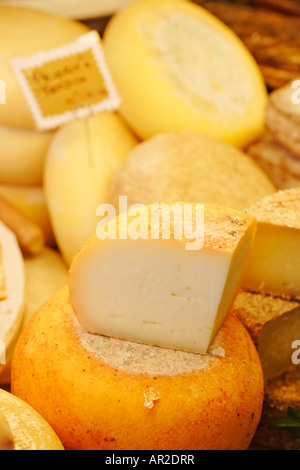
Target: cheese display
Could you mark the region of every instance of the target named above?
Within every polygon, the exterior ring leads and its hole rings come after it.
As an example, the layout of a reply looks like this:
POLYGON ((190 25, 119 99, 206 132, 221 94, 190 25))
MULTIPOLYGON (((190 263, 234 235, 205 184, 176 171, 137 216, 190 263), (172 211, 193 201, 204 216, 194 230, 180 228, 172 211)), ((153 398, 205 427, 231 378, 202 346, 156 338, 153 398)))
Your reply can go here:
POLYGON ((257 293, 245 292, 240 292, 236 299, 232 311, 246 327, 250 334, 257 348, 263 368, 264 377, 266 381, 277 377, 291 368, 292 344, 299 339, 300 323, 300 302, 284 300, 278 297, 274 297, 257 293))
POLYGON ((136 140, 118 115, 108 112, 98 114, 85 120, 75 120, 62 127, 56 134, 49 149, 46 160, 44 184, 47 203, 56 240, 66 263, 70 264, 74 256, 81 248, 84 243, 95 233, 97 222, 96 211, 98 206, 108 201, 108 190, 112 176, 119 167, 130 151, 136 144, 136 140))
POLYGON ((46 421, 32 408, 27 404, 10 393, 0 389, 0 449, 1 447, 1 440, 2 428, 6 425, 5 429, 7 434, 6 441, 6 446, 11 448, 5 450, 23 450, 32 451, 55 450, 64 450, 62 445, 58 437, 46 421), (1 419, 3 414, 5 421, 1 419))
POLYGON ((206 353, 215 335, 229 312, 237 292, 254 239, 256 228, 256 220, 240 212, 215 206, 205 205, 203 222, 204 238, 203 246, 197 245, 197 232, 202 221, 197 219, 197 204, 192 205, 189 216, 184 211, 184 204, 152 204, 135 213, 121 214, 118 219, 111 219, 103 229, 104 233, 112 233, 113 225, 117 227, 116 239, 100 239, 97 235, 89 241, 75 258, 70 268, 70 295, 77 319, 89 332, 170 348, 194 352, 206 353), (137 223, 141 229, 136 238, 131 238, 131 227, 137 223), (169 239, 165 239, 164 229, 169 220, 170 226, 169 239), (158 232, 154 239, 152 231, 155 226, 158 232), (183 235, 176 240, 176 231, 183 235), (190 217, 191 227, 186 226, 190 217))
POLYGON ((66 449, 117 450, 246 449, 249 445, 258 423, 261 411, 263 391, 263 380, 261 367, 255 347, 240 322, 232 315, 228 316, 206 355, 196 354, 144 345, 87 333, 78 323, 70 302, 68 289, 64 288, 36 313, 23 332, 16 349, 12 370, 12 390, 15 395, 25 400, 39 412, 54 428, 66 449))
POLYGON ((285 191, 280 191, 266 198, 249 208, 248 212, 256 217, 258 221, 257 233, 253 250, 242 286, 247 290, 270 294, 287 298, 291 298, 300 299, 300 220, 300 188, 293 188, 285 191))
POLYGON ((118 209, 120 196, 128 196, 128 206, 134 204, 147 204, 164 201, 204 202, 243 210, 264 197, 276 192, 275 186, 266 175, 250 157, 228 144, 192 131, 180 131, 160 134, 136 146, 130 153, 113 177, 110 189, 110 202, 118 209))
POLYGON ((190 129, 214 136, 240 147, 247 145, 263 131, 264 115, 266 100, 266 89, 261 73, 251 54, 233 32, 205 10, 191 2, 178 0, 146 0, 131 4, 115 15, 104 32, 104 45, 108 64, 122 100, 120 111, 135 132, 144 139, 159 133, 173 130, 190 129))
POLYGON ((23 257, 16 238, 15 234, 0 221, 0 238, 2 250, 2 255, 4 267, 5 281, 7 293, 7 298, 0 301, 0 360, 0 376, 6 366, 11 360, 14 347, 21 330, 24 314, 25 290, 25 281, 23 257))

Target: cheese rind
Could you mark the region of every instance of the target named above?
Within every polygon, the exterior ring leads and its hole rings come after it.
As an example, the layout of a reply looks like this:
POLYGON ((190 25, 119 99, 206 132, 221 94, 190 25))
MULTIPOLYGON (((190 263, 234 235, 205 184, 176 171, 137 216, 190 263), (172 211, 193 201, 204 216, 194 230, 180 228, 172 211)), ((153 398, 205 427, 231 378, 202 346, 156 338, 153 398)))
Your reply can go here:
POLYGON ((172 130, 191 129, 215 136, 241 147, 252 141, 263 129, 265 104, 267 96, 263 79, 257 65, 243 44, 232 31, 205 10, 191 2, 174 0, 148 0, 141 2, 135 2, 114 16, 105 31, 104 44, 108 64, 122 100, 121 113, 136 133, 144 139, 160 133, 172 130))
POLYGON ((295 301, 290 301, 262 294, 242 291, 236 298, 232 311, 235 314, 248 330, 257 348, 262 365, 265 380, 270 380, 289 370, 293 366, 292 359, 292 345, 294 341, 299 339, 300 323, 300 303, 295 301))
POLYGON ((65 261, 69 265, 75 255, 86 241, 95 233, 97 224, 96 210, 99 205, 108 201, 108 189, 113 174, 119 167, 130 151, 136 144, 136 140, 119 116, 113 113, 105 112, 90 117, 85 120, 78 120, 70 122, 58 131, 52 141, 46 158, 44 185, 46 198, 54 233, 61 252, 65 261))
POLYGON ((250 259, 243 284, 244 289, 252 291, 264 293, 290 298, 300 299, 300 188, 293 188, 288 190, 278 192, 266 198, 249 208, 248 212, 254 215, 258 220, 257 234, 251 258, 250 259))
POLYGON ((4 126, 0 126, 1 157, 0 160, 0 182, 8 184, 33 185, 42 185, 43 179, 44 164, 47 150, 53 136, 52 132, 45 133, 29 130, 4 126))
MULTIPOLYGON (((139 224, 141 228, 141 239, 131 240, 131 225, 136 223, 135 218, 130 212, 108 222, 106 229, 108 234, 116 223, 119 231, 116 239, 101 240, 96 237, 92 238, 75 258, 70 269, 70 294, 75 313, 80 323, 90 332, 170 348, 201 353, 206 353, 214 337, 228 314, 238 290, 255 234, 256 223, 254 218, 238 211, 206 205, 204 209, 204 243, 201 249, 189 251, 186 242, 194 242, 194 238, 175 240, 175 227, 183 223, 178 212, 172 212, 174 205, 169 204, 148 205, 139 215, 139 224), (163 239, 163 218, 171 212, 174 217, 169 239, 163 239), (160 216, 160 232, 158 240, 151 239, 153 227, 149 221, 155 212, 160 216), (128 235, 127 239, 118 239, 125 231, 128 235)), ((197 204, 193 204, 193 216, 195 222, 197 204)), ((175 205, 183 208, 184 204, 175 205)))

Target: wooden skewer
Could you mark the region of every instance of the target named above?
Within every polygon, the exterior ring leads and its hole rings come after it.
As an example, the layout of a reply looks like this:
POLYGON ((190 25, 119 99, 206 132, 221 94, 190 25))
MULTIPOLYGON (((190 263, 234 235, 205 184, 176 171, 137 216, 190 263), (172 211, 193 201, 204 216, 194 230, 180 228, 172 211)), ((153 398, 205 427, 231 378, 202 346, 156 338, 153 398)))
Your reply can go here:
POLYGON ((0 220, 15 233, 20 246, 24 254, 31 255, 36 255, 41 252, 45 245, 45 240, 43 232, 40 227, 35 224, 28 219, 7 201, 2 197, 0 197, 0 220))

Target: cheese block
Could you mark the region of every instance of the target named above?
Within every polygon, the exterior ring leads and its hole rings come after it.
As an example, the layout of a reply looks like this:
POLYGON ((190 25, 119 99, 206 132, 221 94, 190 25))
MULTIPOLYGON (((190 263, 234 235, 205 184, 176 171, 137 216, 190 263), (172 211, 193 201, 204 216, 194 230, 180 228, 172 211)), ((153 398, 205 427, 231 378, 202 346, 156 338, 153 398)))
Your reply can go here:
POLYGON ((4 450, 9 451, 14 450, 14 439, 11 430, 5 417, 1 411, 0 412, 0 450, 4 450))
POLYGON ((10 393, 1 389, 0 390, 0 412, 5 418, 10 430, 10 435, 13 439, 14 445, 14 450, 27 450, 31 451, 56 450, 64 450, 60 441, 56 434, 42 416, 26 403, 10 393))
POLYGON ((204 219, 198 218, 197 204, 189 205, 179 204, 155 204, 144 207, 135 213, 123 213, 116 219, 111 219, 103 229, 104 237, 99 234, 91 239, 74 259, 70 271, 70 294, 75 313, 80 323, 90 332, 170 348, 201 353, 206 353, 214 337, 228 314, 238 290, 255 234, 256 220, 238 211, 208 205, 204 206, 204 219), (202 227, 204 231, 204 241, 197 237, 202 227), (103 238, 108 234, 113 234, 116 226, 116 237, 103 238), (165 230, 169 222, 169 233, 165 230))
POLYGON ((273 379, 289 369, 293 366, 292 359, 292 346, 293 342, 299 339, 300 323, 300 302, 290 301, 268 295, 243 291, 239 293, 235 301, 232 311, 235 314, 248 330, 257 348, 263 368, 264 376, 265 380, 273 379))
POLYGON ((37 310, 44 303, 58 291, 66 285, 68 284, 68 270, 60 254, 56 251, 46 247, 38 256, 32 257, 26 257, 24 261, 25 273, 25 284, 26 306, 24 320, 25 325, 37 310))
POLYGON ((75 120, 62 127, 56 134, 50 146, 46 159, 44 185, 46 198, 55 237, 65 261, 69 265, 75 255, 86 241, 95 233, 97 224, 96 209, 101 204, 107 202, 108 196, 108 189, 113 174, 119 167, 129 152, 136 144, 136 140, 118 115, 107 112, 92 116, 86 120, 75 120))
POLYGON ((261 367, 255 347, 243 326, 233 315, 229 315, 211 346, 207 355, 195 354, 156 347, 90 334, 78 324, 70 303, 68 287, 57 294, 36 313, 23 332, 16 348, 12 369, 12 389, 14 394, 25 400, 39 412, 55 429, 66 450, 174 450, 247 449, 259 421, 263 397, 263 381, 261 367))
POLYGON ((292 436, 290 432, 296 429, 299 433, 299 419, 295 421, 289 420, 289 427, 285 427, 283 423, 279 426, 279 422, 286 419, 288 415, 292 416, 293 411, 299 415, 300 403, 300 393, 299 366, 270 381, 265 384, 265 390, 263 407, 261 419, 252 443, 255 446, 259 446, 263 449, 270 450, 299 450, 300 446, 300 440, 292 436), (293 410, 292 413, 288 410, 293 410))
POLYGON ((89 31, 87 27, 78 22, 45 13, 41 11, 28 8, 15 7, 1 4, 0 11, 0 59, 1 80, 5 83, 6 89, 6 106, 0 106, 0 124, 7 126, 18 127, 29 129, 35 129, 35 124, 32 115, 16 77, 11 66, 10 60, 15 57, 25 57, 30 56, 41 51, 45 51, 62 46, 71 42, 81 35, 89 31), (37 24, 39 30, 43 33, 37 32, 37 24))
POLYGON ((160 133, 173 130, 190 129, 218 137, 235 145, 243 147, 257 137, 263 130, 265 109, 267 94, 261 73, 251 54, 233 32, 205 10, 191 2, 178 0, 146 0, 142 2, 134 2, 117 13, 109 23, 104 34, 104 46, 109 67, 122 100, 121 113, 136 133, 144 139, 160 133))
POLYGON ((139 144, 134 148, 114 175, 111 183, 109 201, 118 209, 120 196, 127 196, 129 206, 133 204, 147 204, 164 201, 203 202, 231 207, 239 210, 243 210, 264 197, 276 192, 275 186, 258 165, 248 156, 230 145, 199 133, 191 131, 179 131, 160 134, 139 144))
POLYGON ((43 187, 41 186, 28 186, 20 185, 0 184, 0 196, 4 198, 32 222, 39 226, 42 230, 44 234, 46 243, 51 247, 55 246, 55 240, 50 220, 43 187))
POLYGON ((256 217, 258 221, 257 233, 253 250, 246 273, 243 284, 244 290, 266 293, 287 298, 291 298, 300 299, 300 279, 299 275, 300 269, 300 188, 292 188, 288 190, 280 191, 266 198, 249 208, 248 212, 256 217))
POLYGON ((47 149, 50 143, 53 133, 45 133, 19 128, 4 126, 0 126, 0 140, 1 144, 0 163, 0 182, 4 183, 26 185, 41 185, 43 181, 43 175, 44 163, 47 149))
POLYGON ((15 235, 0 221, 0 237, 5 274, 7 294, 7 299, 0 302, 0 376, 6 365, 11 361, 14 347, 21 330, 24 313, 24 294, 25 282, 23 257, 15 235))

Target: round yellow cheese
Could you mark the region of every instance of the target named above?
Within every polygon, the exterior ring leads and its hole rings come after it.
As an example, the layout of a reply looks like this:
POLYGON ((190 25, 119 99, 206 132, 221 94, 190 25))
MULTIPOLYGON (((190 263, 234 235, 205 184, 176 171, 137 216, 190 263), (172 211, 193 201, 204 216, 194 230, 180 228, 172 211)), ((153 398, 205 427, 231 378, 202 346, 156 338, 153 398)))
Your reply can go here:
POLYGON ((43 133, 35 131, 12 127, 4 126, 0 126, 0 140, 1 144, 0 163, 0 182, 4 183, 26 185, 41 185, 43 180, 44 160, 45 162, 46 152, 53 136, 52 132, 43 133))
POLYGON ((19 84, 11 66, 10 60, 15 57, 26 57, 41 51, 46 51, 69 43, 73 41, 79 36, 90 30, 87 27, 80 23, 48 14, 38 10, 0 5, 0 80, 5 83, 6 91, 6 104, 0 106, 0 124, 31 129, 36 128, 29 108, 19 84))
POLYGON ((107 60, 112 74, 122 100, 121 112, 136 133, 143 138, 148 138, 158 133, 171 130, 192 129, 216 136, 238 146, 244 146, 255 138, 263 130, 265 109, 267 96, 264 82, 260 71, 251 54, 233 32, 204 9, 188 1, 176 0, 145 0, 128 5, 112 19, 104 33, 104 43, 107 60))
POLYGON ((271 181, 252 159, 241 151, 226 143, 193 131, 179 131, 160 134, 136 146, 113 177, 110 192, 110 202, 118 209, 120 196, 127 196, 128 208, 133 204, 147 204, 164 201, 177 201, 215 204, 242 210, 247 208, 262 197, 275 193, 276 189, 271 181))
POLYGON ((17 450, 64 450, 62 445, 58 437, 48 423, 30 406, 20 399, 4 390, 0 389, 0 410, 3 414, 8 424, 13 437, 14 449, 17 450))
POLYGON ((260 362, 255 348, 243 326, 233 315, 229 315, 214 341, 207 355, 196 354, 140 344, 87 333, 77 322, 66 288, 57 294, 35 314, 23 332, 16 349, 12 369, 12 388, 14 393, 25 400, 46 418, 56 431, 66 449, 89 450, 177 450, 246 449, 250 443, 260 418, 263 396, 263 380, 260 362))

